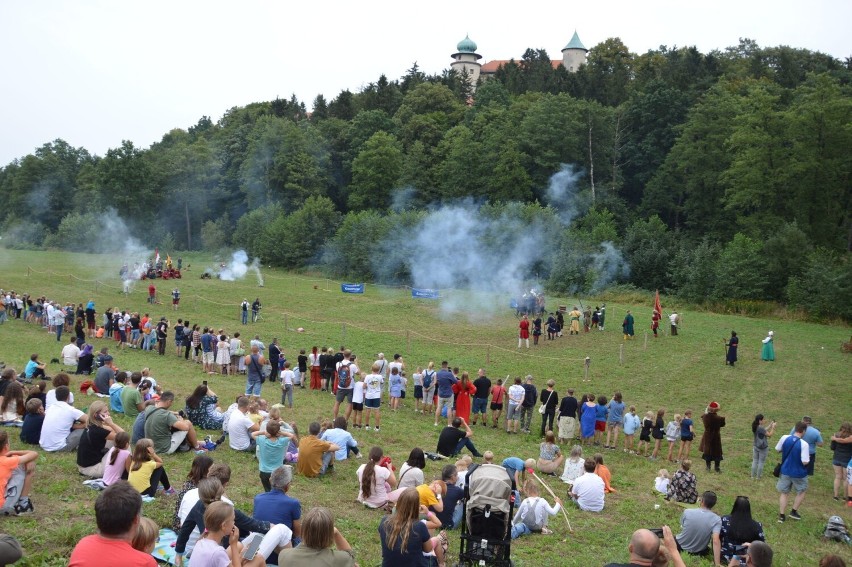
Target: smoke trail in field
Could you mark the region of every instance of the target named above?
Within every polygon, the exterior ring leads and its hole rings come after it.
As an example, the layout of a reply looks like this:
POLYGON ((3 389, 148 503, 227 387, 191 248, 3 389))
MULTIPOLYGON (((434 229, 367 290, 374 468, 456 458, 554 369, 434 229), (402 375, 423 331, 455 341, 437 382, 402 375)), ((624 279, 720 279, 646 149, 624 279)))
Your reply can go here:
POLYGON ((233 281, 244 278, 247 273, 251 272, 255 274, 257 278, 259 286, 264 286, 264 281, 259 268, 259 259, 255 258, 250 264, 248 261, 248 256, 245 250, 237 250, 232 255, 230 262, 221 270, 219 275, 220 279, 227 281, 233 281))

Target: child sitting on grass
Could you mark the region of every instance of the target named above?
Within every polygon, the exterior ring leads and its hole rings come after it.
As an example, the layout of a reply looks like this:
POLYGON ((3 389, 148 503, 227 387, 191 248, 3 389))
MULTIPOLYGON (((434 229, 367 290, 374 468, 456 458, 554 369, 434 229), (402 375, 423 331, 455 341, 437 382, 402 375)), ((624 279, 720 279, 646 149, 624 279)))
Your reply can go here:
POLYGON ((528 479, 524 485, 524 491, 527 496, 521 504, 512 522, 511 537, 516 539, 526 534, 537 533, 548 535, 554 533, 547 527, 548 517, 558 513, 562 503, 560 499, 556 497, 554 506, 552 508, 540 495, 537 483, 532 479, 528 479))
POLYGON ((146 554, 150 554, 154 551, 159 535, 159 526, 152 519, 144 517, 140 517, 136 532, 133 537, 131 544, 133 548, 146 554))
POLYGON ((171 495, 175 493, 169 482, 162 460, 155 452, 152 440, 144 437, 137 442, 133 452, 128 479, 129 483, 144 496, 155 497, 158 486, 162 483, 164 490, 164 494, 171 495))
POLYGON ((110 451, 110 455, 104 467, 103 482, 106 486, 112 485, 119 480, 127 479, 130 467, 130 459, 131 455, 129 450, 130 438, 128 434, 122 431, 116 434, 114 447, 110 451))
POLYGON ((656 491, 664 495, 666 495, 668 491, 668 487, 670 482, 670 477, 668 471, 665 469, 660 469, 658 472, 658 476, 655 478, 654 485, 656 491))
POLYGON ((44 408, 41 400, 37 398, 32 398, 26 402, 26 414, 24 418, 20 435, 21 441, 27 444, 38 445, 45 415, 44 408))
POLYGON ((596 464, 594 473, 599 476, 604 481, 605 493, 612 493, 616 492, 611 486, 611 473, 607 466, 604 463, 602 454, 598 453, 594 455, 594 460, 596 464))

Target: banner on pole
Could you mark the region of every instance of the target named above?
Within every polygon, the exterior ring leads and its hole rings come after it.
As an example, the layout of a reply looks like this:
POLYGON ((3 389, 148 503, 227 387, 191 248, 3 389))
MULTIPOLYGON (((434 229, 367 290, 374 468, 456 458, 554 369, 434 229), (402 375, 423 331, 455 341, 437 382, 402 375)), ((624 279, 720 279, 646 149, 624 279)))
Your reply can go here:
POLYGON ((438 290, 430 289, 421 289, 413 288, 411 293, 413 298, 438 299, 440 298, 438 290))
POLYGON ((365 284, 361 283, 362 284, 342 283, 341 286, 341 291, 344 293, 359 294, 363 294, 365 289, 365 284))

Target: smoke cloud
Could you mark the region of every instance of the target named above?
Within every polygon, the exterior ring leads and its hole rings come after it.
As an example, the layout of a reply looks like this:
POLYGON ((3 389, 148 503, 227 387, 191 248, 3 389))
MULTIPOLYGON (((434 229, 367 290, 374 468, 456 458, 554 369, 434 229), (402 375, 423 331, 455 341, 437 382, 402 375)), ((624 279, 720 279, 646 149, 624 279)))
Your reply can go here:
POLYGON ((248 261, 248 256, 245 250, 236 250, 232 255, 230 262, 220 271, 219 278, 226 281, 233 281, 244 278, 250 272, 254 273, 257 277, 258 285, 262 287, 264 284, 264 280, 260 271, 260 263, 258 258, 254 258, 250 264, 248 261))

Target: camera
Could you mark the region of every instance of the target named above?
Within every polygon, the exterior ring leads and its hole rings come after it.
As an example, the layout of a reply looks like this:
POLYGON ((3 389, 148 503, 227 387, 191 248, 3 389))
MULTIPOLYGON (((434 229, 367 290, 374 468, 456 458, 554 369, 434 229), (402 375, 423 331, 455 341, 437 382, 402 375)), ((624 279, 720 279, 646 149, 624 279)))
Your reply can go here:
POLYGON ((657 536, 662 539, 664 537, 663 530, 662 528, 648 528, 649 531, 653 533, 657 536))

